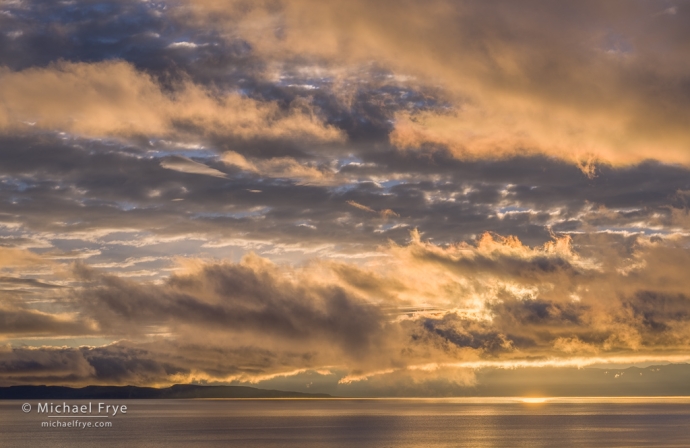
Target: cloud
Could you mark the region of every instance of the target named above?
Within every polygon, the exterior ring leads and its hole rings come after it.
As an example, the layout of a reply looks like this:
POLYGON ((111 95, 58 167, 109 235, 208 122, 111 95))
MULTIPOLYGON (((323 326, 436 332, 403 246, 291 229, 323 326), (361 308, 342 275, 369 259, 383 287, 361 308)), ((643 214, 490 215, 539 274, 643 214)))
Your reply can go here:
POLYGON ((8 268, 25 267, 29 266, 44 265, 48 263, 45 259, 30 251, 11 247, 0 247, 0 267, 5 269, 8 268))
POLYGON ((349 206, 350 205, 361 210, 367 211, 369 212, 376 213, 375 210, 374 210, 369 207, 363 205, 351 200, 347 201, 347 202, 349 206))
POLYGON ((373 61, 393 74, 413 79, 415 85, 440 85, 444 91, 439 98, 449 106, 414 112, 401 110, 395 113, 391 142, 401 148, 444 147, 463 160, 507 158, 516 155, 543 154, 581 165, 590 173, 592 163, 635 164, 648 159, 690 165, 690 136, 684 119, 688 92, 681 79, 686 76, 683 20, 684 8, 672 8, 674 14, 659 15, 656 4, 616 1, 605 6, 588 0, 569 7, 557 4, 503 2, 489 5, 478 1, 459 4, 445 0, 406 3, 403 7, 393 2, 338 1, 325 4, 308 0, 286 1, 278 7, 243 7, 241 1, 197 1, 187 5, 192 22, 209 23, 210 17, 229 35, 244 37, 261 57, 290 66, 308 58, 327 72, 332 67, 363 65, 373 61))
POLYGON ((8 351, 0 352, 0 366, 5 384, 49 383, 56 382, 73 382, 92 377, 94 373, 94 368, 78 350, 63 348, 48 348, 44 349, 15 349, 8 351))
POLYGON ((231 137, 241 140, 298 138, 317 141, 340 141, 342 137, 338 130, 322 123, 304 102, 284 112, 275 103, 258 101, 233 93, 215 93, 189 81, 180 82, 173 91, 167 92, 149 75, 138 71, 123 60, 96 63, 81 63, 59 62, 44 68, 31 68, 15 72, 5 69, 0 72, 0 128, 7 132, 26 131, 32 128, 61 131, 94 137, 123 137, 140 136, 161 137, 198 135, 231 137))
POLYGON ((263 177, 296 179, 301 182, 317 185, 330 185, 338 183, 334 172, 326 167, 319 167, 302 164, 291 157, 276 157, 268 159, 251 161, 239 153, 232 151, 227 151, 222 154, 221 160, 226 164, 237 167, 243 170, 257 174, 263 177))
POLYGON ((75 315, 65 314, 61 315, 48 313, 35 310, 3 306, 0 310, 0 321, 2 328, 0 331, 0 338, 5 339, 12 337, 17 338, 23 336, 29 336, 34 337, 44 335, 87 335, 97 333, 99 329, 92 323, 80 321, 75 315))
POLYGON ((209 167, 205 165, 194 161, 185 157, 175 156, 161 162, 161 166, 164 168, 184 173, 205 175, 224 178, 226 174, 218 170, 209 167))
POLYGON ((92 313, 100 314, 99 307, 104 307, 98 320, 116 322, 119 318, 131 321, 155 321, 159 324, 175 324, 181 321, 234 329, 241 332, 245 330, 273 334, 277 337, 306 341, 312 339, 333 339, 337 344, 365 351, 377 329, 377 311, 365 302, 332 285, 321 286, 295 271, 302 281, 301 285, 268 261, 254 256, 248 256, 239 264, 215 265, 202 265, 199 271, 185 275, 180 273, 171 278, 166 287, 140 285, 110 276, 92 278, 93 272, 80 270, 81 274, 91 281, 96 280, 96 288, 88 292, 96 297, 92 313), (102 288, 97 280, 104 282, 102 288))
MULTIPOLYGON (((542 365, 584 365, 618 359, 659 359, 659 349, 673 359, 683 356, 690 341, 688 284, 684 270, 689 254, 674 243, 666 244, 639 238, 627 249, 614 246, 610 237, 601 235, 598 242, 581 239, 577 245, 566 235, 538 247, 525 246, 517 238, 486 234, 474 244, 434 245, 413 231, 409 245, 381 247, 383 256, 359 265, 317 259, 300 267, 276 264, 251 254, 238 263, 187 261, 164 282, 137 281, 97 271, 82 263, 75 265, 75 280, 81 286, 70 293, 72 314, 62 316, 34 310, 12 310, 12 332, 36 332, 40 326, 45 336, 78 335, 93 329, 114 339, 128 338, 114 345, 80 350, 98 374, 73 381, 167 383, 178 381, 260 382, 281 375, 290 375, 311 370, 339 370, 342 385, 390 375, 390 384, 409 381, 428 386, 447 376, 448 369, 542 365)), ((460 372, 455 385, 473 385, 472 374, 460 372)), ((15 375, 10 367, 5 367, 8 376, 15 375)))
POLYGON ((347 200, 347 204, 352 206, 358 209, 373 213, 379 214, 381 218, 385 219, 390 218, 398 218, 401 216, 390 209, 384 209, 378 212, 371 208, 364 205, 358 203, 352 200, 347 200))

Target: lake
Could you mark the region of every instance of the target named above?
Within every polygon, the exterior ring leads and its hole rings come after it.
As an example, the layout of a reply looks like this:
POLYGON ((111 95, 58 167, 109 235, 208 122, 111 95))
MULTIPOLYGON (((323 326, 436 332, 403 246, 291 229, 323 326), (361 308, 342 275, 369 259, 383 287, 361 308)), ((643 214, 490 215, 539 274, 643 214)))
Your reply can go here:
MULTIPOLYGON (((185 447, 189 446, 302 448, 319 447, 524 447, 553 446, 690 446, 690 397, 673 398, 552 399, 546 400, 494 399, 368 399, 240 400, 64 400, 70 408, 92 403, 92 414, 53 417, 37 412, 39 401, 27 400, 33 409, 28 413, 22 411, 23 401, 0 401, 0 447, 46 447, 185 447), (107 417, 97 413, 98 403, 127 406, 127 413, 107 417), (43 427, 45 421, 66 426, 71 421, 72 427, 43 427), (77 425, 96 423, 110 427, 81 428, 77 425)), ((62 407, 63 400, 46 401, 62 407)))

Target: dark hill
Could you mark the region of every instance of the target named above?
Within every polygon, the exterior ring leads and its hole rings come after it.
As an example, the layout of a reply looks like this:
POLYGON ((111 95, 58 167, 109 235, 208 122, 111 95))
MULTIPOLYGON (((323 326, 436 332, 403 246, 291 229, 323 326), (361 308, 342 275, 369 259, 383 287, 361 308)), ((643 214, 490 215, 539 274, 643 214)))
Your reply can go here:
POLYGON ((74 388, 59 386, 22 386, 0 387, 0 399, 37 399, 41 400, 50 399, 178 399, 201 398, 330 398, 328 394, 313 394, 274 390, 269 390, 240 386, 173 385, 167 388, 160 388, 128 386, 89 386, 82 388, 74 388))

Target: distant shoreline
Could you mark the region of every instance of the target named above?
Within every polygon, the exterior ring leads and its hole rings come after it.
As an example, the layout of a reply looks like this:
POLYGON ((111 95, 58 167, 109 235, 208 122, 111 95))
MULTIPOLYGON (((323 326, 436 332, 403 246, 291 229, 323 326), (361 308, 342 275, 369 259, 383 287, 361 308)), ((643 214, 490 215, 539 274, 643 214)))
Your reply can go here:
POLYGON ((327 394, 314 394, 276 390, 270 390, 241 386, 174 385, 166 388, 140 387, 134 386, 88 386, 81 388, 76 388, 61 386, 18 386, 0 387, 0 400, 25 399, 56 400, 79 399, 192 399, 196 398, 207 399, 225 399, 229 398, 248 399, 267 398, 271 399, 286 398, 335 398, 327 394))

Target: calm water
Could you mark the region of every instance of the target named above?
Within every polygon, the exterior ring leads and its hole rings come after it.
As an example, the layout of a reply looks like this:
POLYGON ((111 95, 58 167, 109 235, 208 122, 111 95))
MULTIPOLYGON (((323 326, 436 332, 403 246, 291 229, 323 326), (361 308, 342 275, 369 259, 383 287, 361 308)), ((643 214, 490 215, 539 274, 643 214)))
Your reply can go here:
MULTIPOLYGON (((177 447, 200 446, 223 447, 357 447, 467 447, 610 446, 690 446, 690 398, 671 399, 617 399, 608 401, 581 399, 559 399, 536 404, 507 399, 365 400, 91 400, 94 416, 99 402, 128 406, 127 414, 106 418, 73 417, 57 419, 36 412, 37 401, 29 399, 33 411, 24 414, 21 408, 24 401, 0 401, 0 446, 5 447, 150 447, 177 447), (40 422, 57 420, 67 422, 75 420, 111 422, 112 428, 44 428, 40 422)), ((69 405, 89 403, 83 400, 68 401, 69 405)), ((52 400, 61 405, 63 400, 52 400)))

